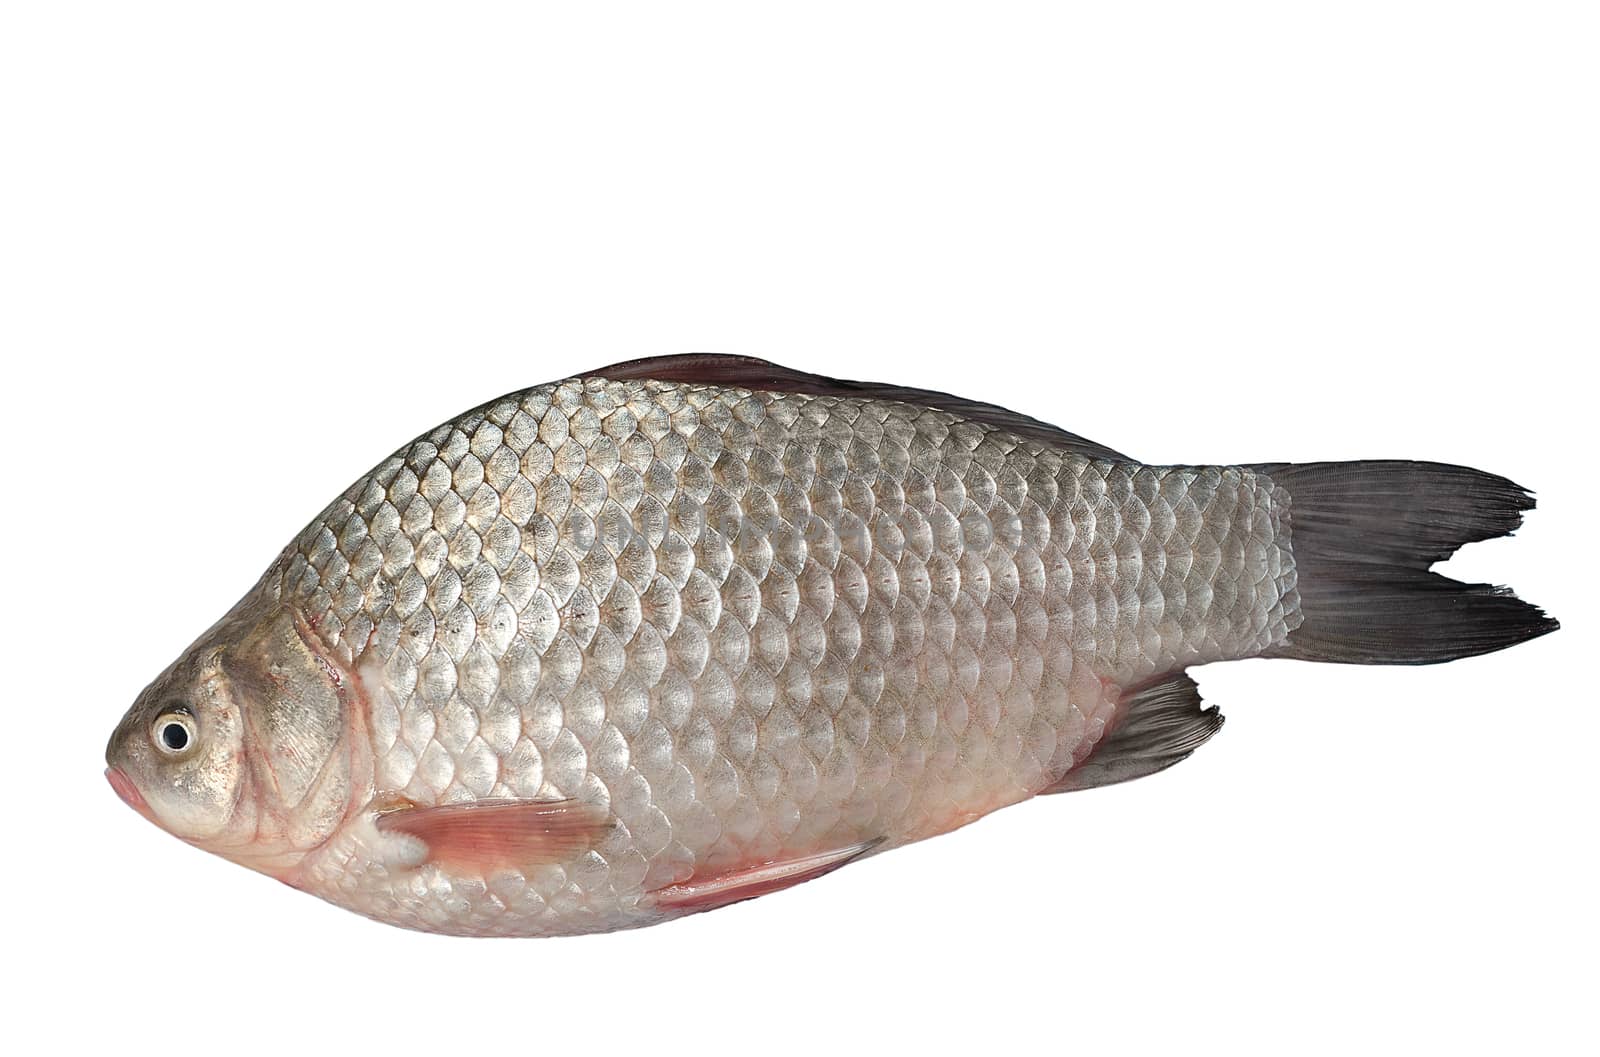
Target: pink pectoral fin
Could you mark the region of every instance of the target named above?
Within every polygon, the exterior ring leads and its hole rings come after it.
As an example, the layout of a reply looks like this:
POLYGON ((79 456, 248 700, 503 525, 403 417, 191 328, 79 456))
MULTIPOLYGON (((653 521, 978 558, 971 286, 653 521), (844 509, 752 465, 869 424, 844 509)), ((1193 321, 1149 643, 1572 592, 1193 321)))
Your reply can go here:
POLYGON ((656 890, 652 894, 655 905, 663 909, 690 912, 713 909, 781 890, 824 875, 867 853, 881 842, 881 838, 810 856, 733 867, 726 870, 694 875, 685 881, 656 890))
POLYGON ((610 827, 607 814, 593 805, 572 800, 538 801, 496 799, 433 807, 404 807, 380 813, 375 823, 380 832, 401 834, 420 840, 427 848, 425 860, 457 872, 486 874, 497 870, 518 869, 570 861, 594 846, 610 827))

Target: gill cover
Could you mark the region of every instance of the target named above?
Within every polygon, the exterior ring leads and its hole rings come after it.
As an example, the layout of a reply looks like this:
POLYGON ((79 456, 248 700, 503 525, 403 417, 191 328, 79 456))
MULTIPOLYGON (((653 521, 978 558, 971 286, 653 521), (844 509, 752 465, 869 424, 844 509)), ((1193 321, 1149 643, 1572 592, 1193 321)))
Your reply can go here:
POLYGON ((292 608, 276 607, 248 626, 222 651, 221 666, 243 715, 245 758, 260 812, 259 841, 301 852, 326 840, 345 818, 353 789, 353 741, 346 736, 353 713, 350 701, 352 690, 344 673, 320 653, 313 632, 292 608))

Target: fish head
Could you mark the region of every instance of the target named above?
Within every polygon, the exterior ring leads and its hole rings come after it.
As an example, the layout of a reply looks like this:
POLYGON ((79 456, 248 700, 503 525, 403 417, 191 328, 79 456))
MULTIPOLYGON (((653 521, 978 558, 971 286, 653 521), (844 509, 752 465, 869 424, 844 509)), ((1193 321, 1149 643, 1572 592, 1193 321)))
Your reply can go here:
POLYGON ((107 778, 120 797, 148 819, 184 841, 283 879, 309 851, 327 840, 351 814, 356 750, 348 732, 350 685, 297 612, 287 606, 250 604, 248 599, 159 675, 138 697, 117 726, 107 746, 107 778))

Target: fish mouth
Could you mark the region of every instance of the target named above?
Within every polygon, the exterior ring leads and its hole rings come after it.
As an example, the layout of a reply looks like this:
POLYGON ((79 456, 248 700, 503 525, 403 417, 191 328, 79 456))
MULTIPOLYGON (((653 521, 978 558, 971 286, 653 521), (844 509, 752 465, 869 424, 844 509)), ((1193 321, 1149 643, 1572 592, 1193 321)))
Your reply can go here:
POLYGON ((137 788, 121 769, 111 766, 105 772, 107 780, 120 799, 147 819, 154 818, 151 809, 137 788))

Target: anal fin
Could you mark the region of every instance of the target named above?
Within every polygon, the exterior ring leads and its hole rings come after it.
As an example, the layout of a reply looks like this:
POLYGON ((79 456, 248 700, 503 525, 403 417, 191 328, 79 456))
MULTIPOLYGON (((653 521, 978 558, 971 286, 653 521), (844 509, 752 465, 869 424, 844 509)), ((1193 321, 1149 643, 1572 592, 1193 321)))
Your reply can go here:
POLYGON ((520 869, 570 861, 594 846, 611 826, 608 814, 596 806, 573 800, 549 800, 488 799, 471 802, 430 807, 402 806, 380 812, 374 824, 380 832, 398 834, 420 841, 426 849, 423 859, 457 873, 486 875, 499 870, 520 869))
POLYGON ((1088 757, 1040 793, 1056 793, 1114 784, 1156 773, 1185 759, 1222 726, 1223 717, 1216 707, 1204 708, 1196 683, 1182 671, 1162 678, 1130 694, 1119 706, 1111 729, 1088 757))
POLYGON ((733 867, 726 870, 694 875, 684 881, 655 890, 651 895, 654 903, 659 908, 687 912, 713 909, 774 892, 820 877, 862 856, 882 842, 880 838, 809 856, 733 867))

